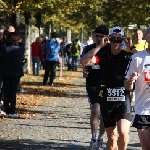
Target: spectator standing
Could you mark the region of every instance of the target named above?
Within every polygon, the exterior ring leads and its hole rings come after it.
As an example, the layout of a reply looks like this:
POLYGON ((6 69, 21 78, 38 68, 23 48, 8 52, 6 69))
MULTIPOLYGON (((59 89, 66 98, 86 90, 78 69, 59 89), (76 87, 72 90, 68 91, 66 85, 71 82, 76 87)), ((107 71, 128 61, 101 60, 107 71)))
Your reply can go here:
POLYGON ((53 84, 56 72, 56 67, 58 63, 59 52, 60 50, 60 46, 57 40, 56 41, 57 34, 56 32, 52 32, 51 35, 51 39, 46 41, 46 65, 45 72, 43 80, 43 85, 47 85, 46 84, 49 76, 49 85, 52 86, 53 86, 53 84))
POLYGON ((71 38, 66 38, 66 41, 65 46, 71 43, 72 43, 70 39, 71 38))
POLYGON ((35 42, 33 42, 31 46, 32 52, 31 50, 32 60, 32 67, 33 75, 36 76, 40 76, 40 53, 41 41, 40 37, 37 37, 35 42))
POLYGON ((40 54, 40 58, 41 64, 44 70, 46 66, 45 56, 46 54, 46 38, 42 40, 44 41, 41 42, 40 54))
POLYGON ((71 70, 71 50, 70 52, 71 43, 72 43, 69 37, 68 39, 67 37, 66 42, 65 46, 66 45, 65 47, 65 51, 66 59, 67 69, 68 71, 71 70))
POLYGON ((60 44, 60 48, 62 60, 62 66, 64 69, 65 64, 66 54, 65 53, 66 41, 66 37, 63 37, 62 42, 60 44))
POLYGON ((129 52, 135 53, 143 50, 148 47, 148 45, 146 41, 144 40, 143 39, 143 33, 141 29, 136 29, 134 32, 134 37, 133 41, 130 39, 128 39, 128 43, 126 44, 127 46, 126 51, 129 52))
POLYGON ((78 69, 78 59, 80 55, 81 48, 78 42, 79 42, 79 40, 77 37, 71 45, 71 49, 72 63, 72 71, 77 71, 78 69))
POLYGON ((72 62, 71 49, 71 43, 65 46, 67 47, 65 49, 66 53, 66 59, 67 57, 66 61, 67 63, 67 67, 68 71, 72 70, 71 62, 72 62))
POLYGON ((22 70, 23 68, 22 73, 20 77, 20 80, 18 88, 19 88, 19 92, 21 93, 25 93, 27 91, 25 90, 24 90, 22 86, 23 84, 24 68, 25 63, 27 63, 27 61, 25 53, 25 47, 23 41, 22 43, 22 39, 20 36, 19 41, 19 45, 23 50, 24 56, 22 60, 22 70))
MULTIPOLYGON (((0 116, 3 116, 4 114, 3 109, 2 111, 3 101, 3 83, 1 75, 0 77, 0 108, 1 106, 0 111, 0 116)), ((0 29, 0 46, 2 50, 3 45, 4 31, 4 29, 0 29)))
POLYGON ((6 115, 6 117, 16 118, 18 117, 16 113, 16 96, 17 88, 19 83, 20 77, 22 74, 22 59, 24 54, 23 53, 23 49, 19 46, 19 37, 15 32, 14 34, 13 32, 9 34, 6 40, 6 47, 2 48, 2 49, 0 52, 0 73, 2 77, 3 81, 4 91, 4 108, 6 115))
POLYGON ((88 39, 85 45, 89 45, 93 44, 93 40, 92 37, 88 37, 88 39))

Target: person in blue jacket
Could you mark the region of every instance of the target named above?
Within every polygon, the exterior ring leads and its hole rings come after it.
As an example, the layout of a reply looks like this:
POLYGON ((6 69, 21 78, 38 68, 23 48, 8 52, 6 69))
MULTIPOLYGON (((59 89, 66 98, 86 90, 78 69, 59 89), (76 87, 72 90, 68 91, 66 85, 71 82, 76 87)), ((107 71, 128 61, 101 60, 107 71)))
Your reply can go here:
POLYGON ((53 84, 56 72, 56 67, 58 63, 58 59, 60 50, 60 46, 56 39, 57 35, 57 33, 56 32, 52 32, 51 35, 51 39, 46 41, 46 65, 45 72, 43 80, 43 85, 47 85, 46 84, 48 80, 48 76, 49 78, 49 83, 47 83, 51 86, 53 86, 53 84))

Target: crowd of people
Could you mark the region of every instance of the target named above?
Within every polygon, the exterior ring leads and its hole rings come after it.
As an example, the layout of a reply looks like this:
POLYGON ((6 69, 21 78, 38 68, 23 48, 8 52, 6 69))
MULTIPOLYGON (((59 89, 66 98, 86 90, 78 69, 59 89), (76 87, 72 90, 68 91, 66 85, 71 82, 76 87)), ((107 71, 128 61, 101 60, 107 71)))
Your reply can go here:
POLYGON ((52 32, 51 34, 51 38, 49 39, 42 39, 39 37, 37 37, 35 41, 31 44, 31 48, 32 64, 32 71, 34 76, 40 76, 40 66, 42 63, 42 66, 45 71, 43 81, 43 85, 47 85, 47 81, 50 86, 53 86, 54 79, 56 78, 56 68, 58 65, 59 69, 59 80, 63 80, 62 75, 62 70, 65 69, 65 63, 67 66, 67 70, 70 71, 78 71, 78 64, 80 55, 82 51, 82 48, 80 40, 77 38, 76 38, 71 42, 69 38, 65 38, 65 37, 61 40, 57 38, 57 34, 56 32, 52 32))
MULTIPOLYGON (((0 116, 12 118, 18 118, 16 111, 16 94, 18 90, 22 93, 26 92, 22 87, 23 78, 24 74, 24 64, 28 61, 26 57, 25 51, 25 47, 19 34, 14 27, 10 25, 7 30, 1 26, 0 33, 0 50, 1 48, 0 55, 0 116)), ((72 42, 67 38, 64 37, 61 41, 57 38, 57 33, 52 31, 50 39, 37 37, 31 45, 32 72, 34 76, 40 76, 40 72, 41 66, 45 71, 43 78, 43 85, 46 85, 48 81, 48 85, 53 86, 54 84, 54 80, 56 77, 56 67, 59 66, 59 80, 63 80, 62 75, 62 71, 66 60, 67 64, 67 69, 71 71, 78 71, 78 60, 82 50, 80 42, 78 38, 75 38, 72 42)))
POLYGON ((84 48, 80 61, 83 66, 83 74, 86 79, 86 88, 88 100, 90 104, 91 112, 90 122, 92 135, 89 150, 99 149, 104 149, 103 139, 103 135, 106 130, 107 137, 107 145, 106 143, 107 150, 126 150, 129 140, 129 130, 132 122, 133 127, 137 128, 138 134, 141 144, 143 150, 149 150, 150 148, 149 140, 150 136, 150 90, 149 92, 150 74, 149 66, 150 62, 150 26, 145 32, 145 40, 143 40, 143 33, 141 29, 135 30, 134 35, 134 39, 125 36, 124 31, 121 27, 117 26, 114 27, 109 30, 105 25, 100 25, 94 30, 93 34, 93 38, 94 44, 89 45, 84 48), (135 115, 132 114, 131 109, 131 102, 133 98, 133 94, 135 91, 135 115), (98 129, 99 123, 99 115, 100 117, 100 129, 98 137, 97 136, 98 129), (124 43, 126 47, 122 49, 122 43, 124 43))
MULTIPOLYGON (((117 25, 109 30, 107 26, 103 25, 99 25, 93 32, 93 37, 89 37, 84 48, 79 39, 75 38, 72 42, 69 38, 64 38, 60 41, 57 37, 57 33, 52 31, 50 39, 37 37, 31 45, 32 71, 34 76, 40 76, 40 70, 41 66, 45 70, 42 84, 53 86, 56 75, 56 67, 59 66, 59 80, 63 80, 62 76, 62 72, 66 62, 68 71, 78 71, 79 59, 81 64, 83 65, 83 75, 86 79, 86 89, 88 101, 90 105, 90 111, 91 141, 88 150, 100 150, 104 149, 103 136, 106 131, 107 137, 107 145, 106 143, 107 150, 126 150, 129 142, 129 133, 131 124, 137 129, 142 148, 142 150, 150 150, 150 145, 149 141, 150 135, 150 60, 150 27, 145 30, 145 35, 141 29, 134 30, 134 38, 126 37, 122 28, 117 25), (135 111, 133 116, 131 109, 131 103, 133 100, 135 104, 135 111), (97 136, 98 129, 100 129, 98 134, 97 136)), ((26 60, 25 57, 25 49, 20 37, 13 26, 9 26, 8 30, 0 29, 0 91, 0 100, 4 107, 4 111, 0 110, 0 115, 4 115, 5 117, 18 118, 16 111, 16 95, 18 88, 21 88, 21 79, 24 74, 23 69, 23 65, 26 60)))

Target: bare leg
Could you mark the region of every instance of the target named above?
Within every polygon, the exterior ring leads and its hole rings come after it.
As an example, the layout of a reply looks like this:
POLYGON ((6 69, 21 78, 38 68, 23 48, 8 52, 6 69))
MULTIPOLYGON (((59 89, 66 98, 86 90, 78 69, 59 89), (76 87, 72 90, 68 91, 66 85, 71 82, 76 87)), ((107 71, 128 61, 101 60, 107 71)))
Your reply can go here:
POLYGON ((100 128, 99 132, 100 130, 99 134, 102 135, 105 133, 105 130, 103 121, 102 114, 100 114, 100 128))
POLYGON ((95 104, 91 106, 91 114, 90 118, 91 132, 93 136, 95 134, 96 136, 97 131, 98 133, 99 121, 99 117, 98 119, 100 112, 100 105, 97 103, 95 103, 95 104))
POLYGON ((127 147, 129 140, 129 131, 131 123, 131 122, 125 119, 121 119, 121 121, 120 119, 117 125, 118 127, 118 132, 119 136, 118 141, 118 150, 126 150, 127 148, 127 147))
POLYGON ((108 140, 106 146, 107 146, 107 150, 118 150, 117 143, 117 127, 116 126, 114 127, 105 128, 107 134, 108 140))
POLYGON ((150 140, 149 142, 150 136, 150 127, 146 129, 140 129, 136 130, 138 131, 138 134, 142 148, 142 150, 150 150, 150 140))

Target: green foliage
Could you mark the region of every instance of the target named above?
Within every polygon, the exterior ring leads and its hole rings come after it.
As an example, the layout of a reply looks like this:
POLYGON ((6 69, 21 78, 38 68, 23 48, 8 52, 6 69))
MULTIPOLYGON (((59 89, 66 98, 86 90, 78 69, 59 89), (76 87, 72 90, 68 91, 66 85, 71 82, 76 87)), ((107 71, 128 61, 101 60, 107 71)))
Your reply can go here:
POLYGON ((103 2, 102 6, 103 10, 102 9, 103 14, 104 18, 103 16, 104 21, 108 23, 108 25, 113 25, 117 24, 121 26, 128 26, 130 24, 134 24, 143 25, 148 24, 149 20, 148 19, 150 11, 150 3, 148 1, 138 0, 133 1, 129 0, 108 0, 104 2, 103 2))
POLYGON ((61 26, 65 28, 69 28, 73 30, 75 32, 80 32, 81 28, 83 28, 87 30, 93 30, 97 25, 101 24, 105 24, 109 26, 110 27, 113 25, 119 25, 125 27, 126 27, 130 24, 146 25, 149 24, 150 20, 149 13, 150 15, 150 5, 149 1, 139 0, 133 0, 135 1, 127 0, 70 0, 18 0, 17 6, 14 9, 13 1, 11 0, 5 0, 5 4, 6 3, 8 7, 7 12, 17 11, 16 10, 21 12, 22 20, 24 22, 23 18, 23 14, 26 9, 30 9, 32 16, 32 24, 36 23, 35 22, 34 17, 33 17, 36 12, 40 11, 42 14, 42 24, 45 25, 50 22, 54 24, 57 24, 57 26, 61 26))

